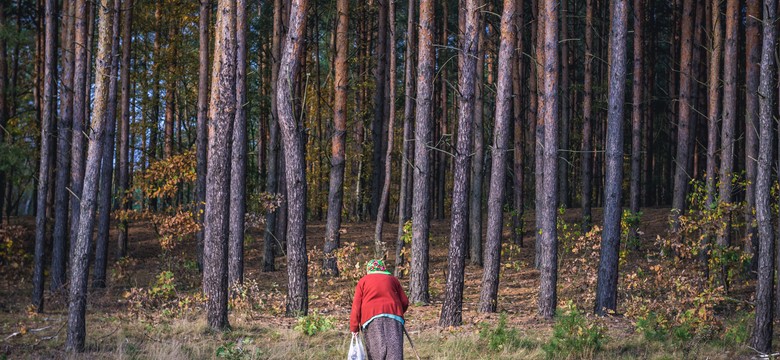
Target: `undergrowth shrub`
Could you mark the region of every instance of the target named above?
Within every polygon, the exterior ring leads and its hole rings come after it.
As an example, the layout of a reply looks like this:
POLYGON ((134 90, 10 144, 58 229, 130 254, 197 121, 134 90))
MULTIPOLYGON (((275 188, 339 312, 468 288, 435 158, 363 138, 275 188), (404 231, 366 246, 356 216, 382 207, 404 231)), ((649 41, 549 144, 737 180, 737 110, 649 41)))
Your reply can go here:
POLYGON ((308 336, 313 336, 319 333, 334 329, 334 319, 330 316, 324 316, 313 310, 311 313, 305 316, 299 317, 295 326, 294 330, 298 331, 308 336))
POLYGON ((256 348, 254 352, 247 348, 252 344, 252 339, 244 339, 237 341, 231 341, 223 344, 218 347, 215 354, 217 358, 232 360, 241 360, 257 358, 261 356, 261 352, 256 348))
POLYGON ((494 351, 500 351, 506 349, 510 350, 519 348, 530 349, 537 347, 533 341, 521 336, 515 328, 507 326, 506 314, 502 313, 496 326, 492 327, 487 323, 481 323, 479 334, 480 341, 486 344, 489 350, 494 351))
POLYGON ((547 358, 561 358, 578 357, 592 354, 599 351, 607 339, 606 331, 605 327, 597 323, 589 321, 579 309, 570 301, 567 305, 556 312, 555 321, 553 328, 553 334, 550 341, 542 346, 547 358))

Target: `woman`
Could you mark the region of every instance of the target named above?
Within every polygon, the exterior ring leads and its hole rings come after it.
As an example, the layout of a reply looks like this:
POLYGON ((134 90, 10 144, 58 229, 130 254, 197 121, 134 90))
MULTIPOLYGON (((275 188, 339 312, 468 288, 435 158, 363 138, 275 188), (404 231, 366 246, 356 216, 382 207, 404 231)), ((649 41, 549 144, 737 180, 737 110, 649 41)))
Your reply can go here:
POLYGON ((350 319, 350 331, 355 335, 362 327, 366 340, 366 348, 369 359, 374 360, 389 359, 403 359, 403 332, 404 320, 403 316, 409 306, 409 301, 398 280, 388 272, 382 260, 372 259, 366 265, 367 275, 360 279, 356 287, 350 319))

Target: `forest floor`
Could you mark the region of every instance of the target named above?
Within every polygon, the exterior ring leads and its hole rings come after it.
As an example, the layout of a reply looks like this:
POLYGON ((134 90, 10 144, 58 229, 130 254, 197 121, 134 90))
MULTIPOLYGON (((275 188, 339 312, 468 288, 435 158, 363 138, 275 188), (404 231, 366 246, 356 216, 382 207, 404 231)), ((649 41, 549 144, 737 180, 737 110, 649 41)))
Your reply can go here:
MULTIPOLYGON (((482 271, 479 267, 467 265, 462 327, 444 328, 437 326, 445 279, 449 221, 433 221, 431 239, 430 288, 432 305, 411 307, 406 315, 408 328, 422 359, 633 358, 666 359, 691 358, 726 359, 748 358, 757 354, 747 346, 751 323, 752 280, 734 280, 727 294, 718 297, 707 291, 692 291, 688 279, 676 275, 694 272, 690 259, 662 261, 650 254, 658 252, 656 239, 667 234, 669 209, 645 209, 641 220, 639 241, 622 256, 618 315, 602 318, 591 316, 598 258, 597 237, 571 233, 579 218, 579 209, 566 211, 560 233, 574 240, 561 239, 558 298, 562 316, 550 321, 536 316, 539 272, 534 269, 533 233, 526 230, 523 247, 504 244, 497 315, 476 313, 482 271), (647 310, 680 307, 657 313, 647 310)), ((262 273, 262 242, 259 231, 247 235, 245 284, 231 301, 230 332, 207 333, 193 239, 186 239, 167 252, 162 249, 152 227, 146 223, 133 223, 130 229, 130 256, 117 262, 111 253, 108 288, 90 290, 87 313, 87 352, 74 358, 145 359, 327 359, 344 358, 349 346, 348 318, 354 286, 372 252, 374 223, 347 223, 342 231, 341 278, 324 277, 319 269, 325 224, 315 222, 308 225, 310 315, 302 320, 283 317, 286 280, 284 256, 277 259, 277 272, 262 273)), ((47 292, 44 314, 34 314, 28 306, 31 291, 32 219, 11 219, 11 224, 21 226, 15 234, 8 232, 0 252, 0 359, 33 358, 69 358, 63 351, 67 315, 67 295, 47 292)), ((383 234, 392 249, 397 227, 388 223, 383 234)), ((532 214, 525 219, 526 228, 532 228, 532 214)), ((406 358, 415 356, 407 341, 406 358)), ((601 211, 595 210, 594 223, 599 224, 601 211)), ((511 231, 505 227, 505 240, 511 231)), ((406 287, 408 278, 400 279, 406 287)))

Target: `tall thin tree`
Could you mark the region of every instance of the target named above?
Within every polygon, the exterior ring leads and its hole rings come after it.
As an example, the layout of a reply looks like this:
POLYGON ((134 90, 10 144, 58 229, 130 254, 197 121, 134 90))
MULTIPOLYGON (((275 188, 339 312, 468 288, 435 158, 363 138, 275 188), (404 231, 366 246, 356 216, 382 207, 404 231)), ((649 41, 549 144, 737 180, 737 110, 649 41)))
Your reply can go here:
POLYGON ((75 19, 74 32, 74 57, 73 100, 73 114, 71 138, 71 160, 70 187, 69 191, 70 195, 70 239, 71 243, 76 241, 80 216, 80 205, 84 171, 84 149, 85 137, 84 124, 87 118, 87 108, 86 91, 88 66, 87 41, 88 34, 87 23, 88 12, 86 0, 75 0, 75 6, 74 15, 75 19))
MULTIPOLYGON (((118 192, 120 208, 124 210, 129 210, 130 206, 130 197, 128 193, 129 187, 130 163, 130 96, 130 63, 132 43, 132 26, 133 0, 123 0, 122 37, 121 84, 122 91, 121 100, 122 106, 118 140, 119 144, 118 192)), ((128 224, 127 219, 123 218, 119 222, 119 230, 116 253, 118 259, 127 255, 128 235, 128 224)), ((198 257, 199 265, 201 259, 198 257)))
MULTIPOLYGON (((732 180, 734 160, 734 136, 737 106, 737 52, 738 30, 739 0, 727 0, 725 20, 725 30, 723 84, 723 117, 721 125, 721 149, 720 154, 721 158, 719 195, 718 199, 721 204, 729 204, 732 200, 732 180)), ((717 246, 729 246, 731 233, 730 219, 726 219, 725 230, 718 235, 717 246)))
POLYGON ((287 316, 301 316, 307 314, 308 306, 307 262, 305 225, 306 199, 306 181, 302 124, 298 123, 294 113, 293 87, 303 48, 308 0, 291 0, 290 6, 289 29, 285 37, 282 52, 276 96, 278 108, 279 122, 284 148, 284 158, 287 192, 287 250, 288 294, 286 312, 287 316))
POLYGON ((247 46, 246 35, 247 31, 246 14, 246 0, 236 0, 236 86, 236 108, 231 145, 232 145, 230 185, 229 244, 229 269, 228 276, 230 285, 243 284, 244 272, 244 238, 246 205, 247 141, 247 125, 245 104, 247 96, 246 81, 247 76, 246 71, 247 46))
MULTIPOLYGON (((640 185, 641 171, 640 162, 642 154, 642 123, 644 107, 643 81, 644 77, 644 14, 645 0, 633 0, 633 63, 632 86, 631 157, 630 190, 629 200, 631 212, 636 215, 640 210, 640 185)), ((630 230, 632 238, 637 236, 637 229, 635 225, 630 230)))
POLYGON ((231 141, 236 109, 236 42, 235 38, 236 12, 236 2, 229 0, 219 0, 217 5, 212 80, 209 108, 207 169, 204 223, 203 286, 203 291, 207 298, 206 305, 208 327, 215 330, 223 330, 229 326, 227 312, 228 280, 228 243, 230 202, 229 198, 230 188, 231 141))
POLYGON ((770 202, 770 189, 772 185, 773 127, 775 62, 774 54, 776 42, 776 15, 777 9, 775 0, 764 0, 763 38, 760 68, 760 83, 758 88, 759 102, 759 143, 756 191, 756 215, 758 223, 759 246, 758 251, 758 279, 756 293, 756 304, 755 325, 752 344, 755 349, 764 354, 770 353, 772 349, 773 315, 774 254, 774 238, 770 202))
POLYGON ((433 0, 420 0, 419 27, 417 93, 417 106, 415 128, 414 194, 415 198, 412 211, 412 249, 410 279, 411 296, 410 300, 414 303, 428 304, 429 300, 429 278, 428 274, 429 258, 430 206, 431 201, 430 180, 431 173, 430 152, 432 127, 433 85, 434 57, 433 52, 433 37, 434 19, 433 0))
POLYGON ((672 208, 675 229, 679 228, 679 217, 685 209, 685 202, 690 174, 688 166, 690 154, 690 127, 693 116, 692 109, 693 105, 692 98, 693 46, 694 5, 692 0, 684 0, 683 4, 680 58, 679 103, 677 125, 677 134, 674 179, 674 186, 672 208))
MULTIPOLYGON (((209 36, 211 0, 199 0, 200 4, 199 13, 199 71, 197 110, 197 126, 196 145, 196 193, 198 217, 202 225, 204 219, 204 205, 206 193, 207 154, 208 138, 209 84, 209 36)), ((202 270, 203 258, 204 236, 204 229, 200 229, 196 234, 197 247, 196 252, 197 261, 200 269, 202 270)))
MULTIPOLYGON (((274 0, 272 49, 271 54, 272 59, 271 70, 271 94, 271 112, 269 133, 266 190, 273 195, 280 191, 279 181, 281 164, 280 153, 280 131, 278 119, 278 104, 276 94, 278 94, 278 79, 282 42, 284 36, 283 29, 283 12, 284 8, 282 0, 274 0)), ((281 239, 278 238, 277 223, 281 209, 267 213, 266 226, 264 233, 264 250, 263 271, 275 271, 275 247, 280 245, 281 239)))
POLYGON ((516 41, 515 26, 515 16, 516 0, 504 0, 501 19, 496 101, 494 132, 494 139, 491 151, 492 163, 488 201, 487 235, 485 245, 484 266, 478 311, 483 312, 495 312, 497 308, 497 300, 500 265, 501 244, 503 229, 503 206, 506 187, 506 161, 509 148, 509 138, 512 122, 512 73, 516 41))
POLYGON ((385 111, 386 105, 385 101, 387 88, 386 86, 387 64, 387 50, 388 2, 393 0, 377 0, 376 5, 378 8, 378 16, 376 36, 376 42, 374 76, 375 84, 373 117, 372 126, 372 140, 373 144, 372 159, 372 172, 371 177, 372 185, 370 215, 374 217, 384 216, 384 214, 377 214, 381 196, 382 181, 383 177, 382 150, 384 148, 383 129, 386 116, 385 111))
POLYGON ((474 153, 472 161, 469 202, 469 251, 470 263, 479 267, 483 266, 482 235, 482 211, 484 162, 483 103, 482 87, 483 87, 485 52, 484 25, 484 15, 480 13, 478 19, 477 59, 475 81, 474 127, 473 132, 474 153))
MULTIPOLYGON (((707 196, 707 207, 714 208, 716 200, 716 154, 718 150, 718 124, 720 121, 720 79, 721 57, 723 42, 723 31, 722 26, 720 0, 714 0, 710 6, 711 12, 711 40, 709 56, 708 95, 708 130, 707 151, 706 180, 705 184, 707 196)), ((710 248, 706 247, 703 253, 704 265, 707 266, 710 248)), ((710 239, 705 238, 706 243, 702 245, 708 246, 710 239)))
POLYGON ((113 33, 112 35, 113 9, 111 0, 101 0, 99 8, 97 56, 95 63, 95 95, 91 126, 88 137, 88 149, 86 159, 82 197, 80 203, 79 221, 73 226, 77 228, 77 236, 72 243, 70 262, 70 277, 67 338, 66 343, 66 350, 70 352, 81 352, 85 349, 86 328, 85 324, 87 299, 87 288, 89 257, 89 249, 94 227, 99 177, 107 117, 109 83, 111 75, 112 51, 113 33))
POLYGON ((454 163, 455 167, 452 197, 450 242, 449 246, 447 280, 443 305, 439 322, 440 326, 459 326, 462 322, 462 310, 466 248, 468 237, 468 221, 469 173, 471 165, 470 157, 472 145, 472 126, 474 114, 474 95, 475 91, 478 36, 478 10, 480 5, 478 0, 465 0, 463 27, 459 31, 462 35, 459 57, 458 102, 458 133, 454 163))
MULTIPOLYGON (((746 0, 745 29, 745 64, 746 68, 745 75, 745 167, 746 184, 745 189, 745 199, 747 206, 745 210, 745 220, 746 228, 744 250, 754 256, 754 260, 758 259, 757 255, 759 238, 757 232, 757 227, 754 221, 754 213, 756 205, 757 164, 759 141, 759 103, 758 90, 760 79, 761 45, 760 22, 762 14, 761 0, 746 0)), ((752 265, 757 265, 755 260, 752 265)))
POLYGON ((589 230, 592 219, 592 192, 593 164, 592 126, 593 96, 593 60, 594 62, 593 23, 594 0, 586 0, 585 33, 584 85, 583 104, 582 102, 583 112, 582 139, 581 148, 581 192, 582 222, 585 230, 589 230))
POLYGON ((604 315, 609 311, 616 311, 617 297, 618 268, 621 233, 623 160, 623 108, 627 60, 626 55, 628 23, 628 6, 625 0, 612 0, 611 34, 609 39, 610 59, 609 89, 606 149, 606 172, 604 220, 600 253, 595 310, 597 314, 604 315))

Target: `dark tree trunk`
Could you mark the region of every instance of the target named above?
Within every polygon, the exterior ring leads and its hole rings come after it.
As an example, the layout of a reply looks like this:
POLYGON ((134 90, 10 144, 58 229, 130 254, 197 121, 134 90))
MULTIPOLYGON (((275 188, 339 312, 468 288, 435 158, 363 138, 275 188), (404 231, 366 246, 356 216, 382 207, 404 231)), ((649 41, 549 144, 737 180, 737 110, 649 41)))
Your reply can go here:
POLYGON ((593 89, 593 66, 594 56, 593 52, 594 48, 593 39, 593 24, 594 0, 586 0, 585 37, 584 84, 583 111, 582 144, 581 148, 582 156, 581 160, 582 186, 581 190, 582 194, 582 220, 584 231, 589 231, 592 221, 592 189, 593 167, 592 123, 593 89))
POLYGON ((754 213, 756 205, 756 179, 757 171, 759 122, 758 118, 759 104, 758 90, 760 73, 761 49, 760 24, 762 5, 762 0, 746 0, 745 35, 746 66, 745 115, 745 151, 746 189, 745 198, 747 205, 745 213, 746 235, 744 247, 745 251, 753 256, 753 266, 757 265, 759 240, 757 227, 754 221, 754 213))
POLYGON ((470 157, 472 144, 472 126, 474 114, 474 100, 478 37, 478 11, 480 4, 478 0, 464 0, 465 6, 463 10, 464 21, 459 33, 463 34, 461 40, 462 52, 459 53, 459 73, 458 90, 459 98, 457 143, 455 153, 455 163, 451 215, 451 227, 448 259, 447 280, 439 325, 443 327, 462 325, 462 310, 466 248, 468 237, 468 209, 470 157))
MULTIPOLYGON (((721 13, 719 0, 714 0, 710 6, 711 12, 711 40, 709 60, 708 93, 708 129, 707 152, 706 177, 707 208, 714 208, 716 199, 716 153, 718 150, 718 123, 720 120, 720 79, 721 57, 723 42, 723 35, 721 13)), ((710 238, 704 238, 702 257, 704 269, 707 269, 710 250, 709 247, 710 238)))
POLYGON ((431 152, 429 147, 431 146, 432 120, 434 63, 433 44, 434 13, 432 0, 420 0, 419 37, 418 49, 417 106, 415 129, 414 193, 415 197, 412 212, 412 251, 410 279, 411 296, 409 300, 413 303, 428 304, 430 300, 429 295, 429 278, 428 274, 429 258, 430 206, 431 201, 430 180, 432 168, 430 162, 431 152))
POLYGON ((236 44, 235 40, 236 10, 236 1, 219 0, 216 13, 214 54, 209 109, 209 128, 204 225, 203 290, 207 298, 206 307, 208 328, 215 330, 223 330, 229 327, 227 310, 228 282, 228 236, 229 232, 231 143, 236 109, 236 44))
MULTIPOLYGON (((121 120, 119 131, 119 167, 118 171, 119 183, 119 199, 120 208, 126 211, 130 209, 131 196, 129 193, 129 177, 131 172, 130 161, 130 88, 130 64, 132 40, 131 36, 132 32, 132 22, 133 0, 123 0, 124 12, 122 20, 122 48, 121 81, 122 93, 121 97, 122 107, 121 120)), ((119 224, 119 230, 117 246, 117 258, 121 258, 127 255, 128 235, 128 223, 126 219, 122 217, 119 224)), ((201 264, 202 258, 198 257, 198 264, 201 264)))
POLYGON ((612 12, 611 31, 609 44, 610 54, 610 70, 606 149, 606 171, 604 221, 600 253, 596 299, 595 312, 602 316, 616 310, 617 300, 618 265, 621 233, 623 160, 623 122, 626 69, 626 55, 628 19, 628 6, 625 0, 611 0, 612 12))
POLYGON ((374 252, 375 258, 382 258, 386 257, 386 246, 382 240, 382 231, 388 207, 391 175, 392 154, 394 138, 396 83, 396 72, 395 21, 395 2, 391 0, 388 4, 388 16, 390 20, 388 25, 389 45, 389 66, 388 70, 389 76, 388 84, 389 92, 388 96, 389 100, 388 109, 388 128, 387 135, 386 152, 384 160, 383 182, 379 206, 377 212, 374 239, 375 248, 374 252))
POLYGON ((100 172, 100 183, 98 211, 98 226, 96 240, 95 259, 92 288, 104 288, 106 284, 106 273, 108 257, 108 249, 112 193, 115 136, 117 117, 117 80, 119 61, 119 26, 120 0, 113 0, 112 41, 109 88, 108 100, 106 114, 106 131, 103 141, 103 151, 100 172))
MULTIPOLYGON (((536 32, 535 50, 537 85, 537 106, 535 136, 535 229, 534 233, 535 237, 534 268, 539 269, 541 265, 542 249, 542 225, 544 198, 544 155, 543 153, 545 141, 545 117, 544 112, 546 109, 543 97, 545 76, 544 71, 544 34, 545 29, 544 10, 544 0, 537 1, 536 32)), ((557 72, 557 68, 550 71, 557 72)))
MULTIPOLYGON (((721 125, 721 156, 719 201, 724 205, 732 202, 732 185, 731 181, 733 169, 734 153, 734 134, 737 106, 737 55, 739 0, 727 0, 726 15, 726 26, 724 52, 723 91, 723 117, 721 125)), ((731 233, 730 219, 726 219, 725 231, 717 237, 717 246, 729 246, 731 233)))
POLYGON ((403 238, 405 225, 410 219, 413 194, 410 190, 412 177, 411 172, 413 134, 412 133, 415 99, 414 62, 413 62, 415 38, 415 18, 414 13, 415 5, 414 0, 409 0, 407 6, 406 50, 404 58, 404 115, 401 166, 401 177, 399 201, 398 232, 396 241, 395 274, 398 278, 401 274, 400 267, 404 262, 403 250, 405 243, 403 238))
MULTIPOLYGON (((642 154, 642 149, 641 145, 642 137, 643 102, 644 97, 643 93, 644 63, 644 11, 645 2, 642 0, 633 0, 633 16, 634 20, 633 29, 633 48, 634 52, 633 56, 632 105, 631 158, 630 193, 630 211, 635 215, 639 213, 640 209, 640 181, 641 173, 640 162, 642 154)), ((637 236, 637 229, 635 226, 630 229, 632 238, 637 236)))
MULTIPOLYGON (((272 52, 271 79, 271 116, 269 130, 269 155, 267 165, 267 181, 266 188, 268 193, 275 194, 280 192, 279 183, 280 173, 278 169, 281 163, 280 154, 280 140, 278 116, 278 105, 276 95, 278 91, 278 79, 279 65, 281 58, 281 51, 283 32, 282 17, 283 9, 282 0, 274 0, 272 52)), ((277 221, 282 209, 267 213, 264 234, 264 249, 263 272, 275 271, 275 247, 279 246, 281 241, 277 229, 277 221)))
MULTIPOLYGON (((7 129, 8 115, 9 115, 8 108, 9 96, 12 103, 15 102, 15 95, 10 91, 15 88, 8 80, 8 67, 6 39, 3 37, 0 41, 0 147, 3 143, 7 129)), ((0 168, 0 209, 2 209, 5 202, 5 192, 6 186, 5 175, 5 171, 0 168)), ((0 24, 6 25, 8 22, 5 15, 5 5, 0 3, 0 24)), ((2 213, 0 210, 0 227, 2 227, 3 221, 2 213)), ((13 77, 17 78, 15 72, 13 77)))
MULTIPOLYGON (((203 216, 206 191, 207 153, 208 140, 209 82, 209 36, 211 0, 200 0, 199 19, 199 80, 197 114, 196 167, 197 177, 196 182, 197 210, 199 221, 203 226, 204 217, 203 216)), ((197 249, 197 261, 199 269, 203 270, 204 228, 196 233, 197 249)))
POLYGON ((509 139, 512 120, 512 76, 514 49, 516 44, 515 31, 515 16, 516 0, 504 0, 500 32, 501 40, 499 49, 494 138, 493 146, 491 150, 492 162, 489 194, 488 201, 487 234, 485 248, 485 264, 478 308, 479 312, 496 312, 500 266, 501 246, 503 227, 503 207, 506 183, 506 161, 509 148, 509 139))
MULTIPOLYGON (((559 183, 558 196, 558 205, 567 208, 569 207, 568 196, 568 167, 570 166, 569 157, 569 137, 570 132, 569 128, 571 121, 569 98, 570 91, 569 84, 569 41, 562 41, 560 44, 560 61, 561 66, 560 81, 560 123, 559 127, 560 135, 560 147, 563 151, 559 155, 561 159, 558 163, 558 179, 559 183)), ((560 38, 564 40, 568 40, 568 33, 567 29, 568 17, 568 0, 560 0, 560 38)))
POLYGON ((515 53, 514 68, 512 72, 513 86, 513 125, 514 129, 513 136, 513 190, 512 235, 514 244, 523 247, 524 217, 524 151, 523 147, 524 143, 523 110, 523 94, 522 87, 523 65, 522 67, 523 50, 524 1, 519 0, 517 7, 517 15, 515 20, 514 29, 517 35, 517 39, 515 53))
POLYGON ((71 136, 71 129, 73 117, 73 95, 74 65, 73 61, 74 37, 74 19, 73 12, 75 8, 75 0, 64 0, 62 10, 63 14, 62 29, 62 73, 60 93, 60 115, 58 121, 57 150, 57 168, 55 181, 54 220, 54 227, 52 236, 53 242, 50 276, 50 289, 54 291, 59 289, 66 283, 66 255, 68 240, 68 213, 70 195, 68 188, 69 176, 71 136))
POLYGON ((776 29, 775 25, 777 8, 775 0, 764 0, 763 39, 760 68, 760 83, 758 88, 759 100, 759 119, 760 123, 759 134, 758 164, 756 189, 756 216, 758 223, 759 246, 758 251, 758 279, 756 293, 755 327, 752 341, 753 348, 763 354, 771 353, 772 347, 773 319, 774 248, 774 238, 772 224, 770 201, 770 189, 772 182, 773 114, 775 64, 774 57, 776 29))
POLYGON ((373 159, 371 180, 372 184, 371 202, 370 215, 372 219, 383 216, 383 214, 377 214, 377 210, 380 202, 382 180, 384 175, 382 171, 383 128, 386 117, 385 110, 387 58, 387 29, 388 23, 387 2, 391 0, 377 0, 378 12, 377 38, 376 45, 376 62, 374 71, 375 81, 374 107, 373 111, 374 117, 372 124, 373 159))
POLYGON ((332 140, 327 219, 324 250, 326 255, 323 268, 334 276, 338 276, 338 268, 334 252, 340 245, 340 235, 341 219, 343 203, 345 162, 347 105, 348 95, 348 84, 349 80, 347 59, 348 55, 348 34, 349 0, 337 0, 337 25, 335 37, 336 46, 334 86, 334 134, 332 140))
POLYGON ((301 53, 303 52, 306 14, 308 0, 291 0, 289 31, 285 38, 279 72, 277 97, 279 121, 284 147, 284 160, 286 177, 288 214, 287 219, 287 251, 288 293, 286 311, 287 316, 301 316, 307 314, 308 306, 307 262, 305 227, 306 193, 305 161, 303 157, 304 146, 301 134, 303 128, 297 121, 294 113, 293 84, 300 63, 301 53))
MULTIPOLYGON (((163 151, 163 158, 168 159, 173 155, 174 147, 174 131, 176 112, 176 83, 177 43, 175 38, 177 25, 175 20, 168 20, 168 33, 167 37, 168 45, 168 59, 165 60, 168 62, 166 85, 164 132, 163 151)), ((165 202, 171 201, 168 198, 165 202)))
POLYGON ((87 287, 90 243, 94 227, 99 179, 106 123, 109 91, 109 80, 111 72, 113 34, 112 33, 113 11, 109 0, 102 0, 99 7, 98 44, 98 51, 95 64, 96 69, 95 94, 92 116, 94 120, 91 124, 89 134, 88 149, 85 166, 84 180, 79 221, 74 226, 77 230, 77 235, 74 239, 71 250, 67 340, 65 345, 68 352, 82 352, 85 348, 86 329, 85 325, 87 298, 87 287))
POLYGON ((44 68, 42 110, 40 166, 38 175, 37 202, 35 245, 32 304, 38 314, 44 311, 44 271, 46 236, 46 211, 44 211, 49 183, 49 154, 52 150, 53 125, 55 117, 54 113, 56 101, 55 96, 57 69, 55 60, 57 50, 56 46, 57 28, 57 2, 53 0, 45 0, 45 13, 44 68))
POLYGON ((556 10, 556 0, 544 0, 543 5, 540 9, 540 16, 544 24, 544 31, 538 32, 544 36, 544 57, 541 62, 544 70, 542 76, 543 80, 540 95, 540 105, 544 107, 542 111, 544 122, 544 147, 543 151, 544 167, 543 177, 544 181, 541 212, 537 213, 541 220, 541 248, 540 264, 541 278, 539 300, 539 314, 548 318, 554 316, 557 300, 557 232, 556 225, 557 173, 558 131, 557 127, 558 111, 557 95, 558 91, 558 57, 556 44, 558 43, 558 18, 556 10))
POLYGON ((229 285, 242 284, 244 276, 244 242, 246 203, 247 129, 246 110, 244 106, 246 102, 246 69, 247 47, 246 34, 247 30, 246 17, 246 0, 236 0, 236 7, 236 92, 235 117, 231 144, 232 150, 230 173, 230 202, 228 251, 229 257, 229 285))
POLYGON ((474 110, 474 127, 473 131, 474 153, 471 165, 471 171, 469 205, 469 256, 471 264, 481 267, 483 263, 482 238, 482 197, 484 165, 483 107, 482 87, 484 76, 485 41, 484 36, 484 15, 479 14, 478 21, 477 55, 474 110))
POLYGON ((433 181, 435 198, 434 203, 435 219, 445 219, 445 204, 446 180, 447 160, 448 156, 445 152, 450 150, 445 139, 448 134, 448 109, 447 102, 448 94, 447 90, 448 86, 448 60, 445 53, 445 48, 448 47, 448 34, 447 30, 448 18, 448 1, 441 2, 442 9, 441 20, 441 46, 443 47, 438 49, 438 61, 437 76, 440 80, 440 93, 438 94, 440 102, 440 110, 438 120, 438 135, 435 139, 438 148, 434 156, 436 157, 433 181))
POLYGON ((694 5, 692 0, 684 0, 683 5, 681 38, 679 99, 677 129, 674 186, 672 209, 675 229, 679 228, 679 217, 685 209, 685 202, 690 175, 688 164, 690 155, 690 127, 694 116, 691 111, 693 106, 691 97, 693 83, 692 79, 693 63, 692 58, 693 44, 694 5))

